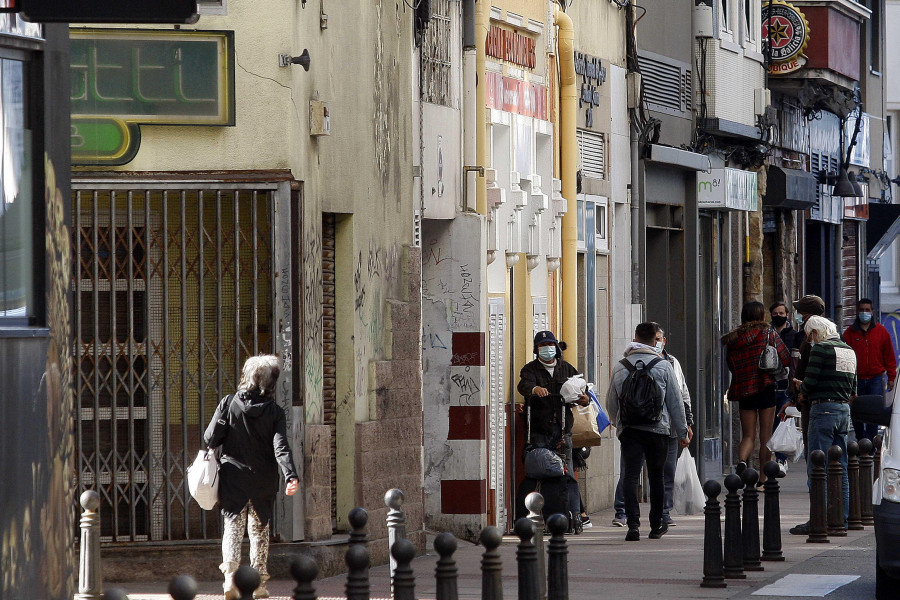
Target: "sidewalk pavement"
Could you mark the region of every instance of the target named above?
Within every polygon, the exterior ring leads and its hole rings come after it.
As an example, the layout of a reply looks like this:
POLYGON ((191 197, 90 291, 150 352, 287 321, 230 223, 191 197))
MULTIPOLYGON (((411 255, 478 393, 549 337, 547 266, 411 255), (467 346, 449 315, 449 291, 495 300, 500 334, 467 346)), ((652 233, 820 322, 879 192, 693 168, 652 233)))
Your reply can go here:
MULTIPOLYGON (((871 527, 863 531, 852 531, 844 538, 832 538, 829 544, 807 544, 805 536, 792 536, 787 531, 791 527, 808 519, 808 508, 805 463, 798 462, 781 481, 782 488, 780 497, 783 553, 786 559, 782 562, 764 562, 764 572, 748 572, 745 580, 727 580, 727 589, 706 589, 699 586, 702 579, 704 517, 672 515, 677 524, 660 540, 648 540, 649 527, 647 520, 648 504, 641 504, 642 516, 641 541, 624 542, 626 529, 611 526, 613 510, 609 509, 590 515, 594 525, 579 536, 567 536, 569 552, 569 595, 571 599, 606 598, 664 598, 668 599, 749 597, 753 591, 776 581, 790 573, 816 573, 820 571, 812 567, 810 559, 836 558, 830 563, 839 565, 853 562, 861 553, 852 550, 872 546, 874 533, 871 527)), ((460 599, 480 600, 481 596, 480 560, 483 548, 461 541, 455 556, 459 571, 458 586, 460 599)), ((417 576, 416 597, 421 600, 435 599, 434 572, 437 556, 433 549, 433 536, 429 536, 427 554, 415 559, 413 569, 417 576)), ((515 599, 517 594, 516 536, 506 536, 502 545, 504 598, 515 599)), ((164 584, 124 584, 107 585, 128 591, 130 600, 168 600, 164 584)), ((390 599, 388 566, 379 566, 370 569, 371 599, 390 599)), ((345 576, 337 576, 314 582, 320 600, 344 599, 345 576)), ((289 600, 295 582, 287 580, 271 580, 267 586, 274 599, 289 600)), ((200 582, 199 600, 221 598, 221 582, 200 582)), ((867 571, 868 567, 848 564, 847 573, 867 571)), ((760 528, 762 528, 763 500, 760 493, 760 528)), ((724 500, 724 488, 719 503, 724 500)))

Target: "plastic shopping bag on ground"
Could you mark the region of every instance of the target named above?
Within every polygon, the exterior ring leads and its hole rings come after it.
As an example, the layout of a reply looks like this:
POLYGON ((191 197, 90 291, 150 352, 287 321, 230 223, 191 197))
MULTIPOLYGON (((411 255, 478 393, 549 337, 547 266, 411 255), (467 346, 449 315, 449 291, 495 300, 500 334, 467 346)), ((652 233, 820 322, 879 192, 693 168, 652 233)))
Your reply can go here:
POLYGON ((789 418, 779 424, 772 436, 767 444, 767 448, 772 451, 782 453, 788 456, 793 462, 797 462, 804 452, 804 448, 802 434, 797 424, 797 418, 789 418))
POLYGON ((565 403, 573 403, 577 401, 581 395, 585 393, 587 385, 582 374, 578 374, 569 378, 561 387, 560 393, 563 397, 565 403))
POLYGON ((212 510, 218 500, 218 480, 219 464, 213 450, 200 450, 194 462, 188 469, 187 475, 189 491, 191 495, 204 510, 212 510))
POLYGON ((706 499, 700 482, 695 463, 689 451, 685 449, 677 460, 674 482, 673 494, 674 508, 679 514, 688 515, 703 513, 706 499))

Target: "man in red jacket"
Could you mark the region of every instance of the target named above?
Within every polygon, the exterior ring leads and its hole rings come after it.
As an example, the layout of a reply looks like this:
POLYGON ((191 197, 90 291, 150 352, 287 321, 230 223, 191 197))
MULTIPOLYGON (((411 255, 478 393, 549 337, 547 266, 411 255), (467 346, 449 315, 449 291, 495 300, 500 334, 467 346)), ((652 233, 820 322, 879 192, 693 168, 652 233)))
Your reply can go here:
MULTIPOLYGON (((896 357, 889 333, 885 327, 873 321, 873 302, 867 298, 861 298, 857 304, 857 319, 844 333, 844 341, 854 349, 857 357, 857 395, 881 395, 893 389, 896 377, 896 357)), ((857 440, 865 437, 871 439, 877 434, 877 425, 864 423, 860 421, 853 421, 857 440)))

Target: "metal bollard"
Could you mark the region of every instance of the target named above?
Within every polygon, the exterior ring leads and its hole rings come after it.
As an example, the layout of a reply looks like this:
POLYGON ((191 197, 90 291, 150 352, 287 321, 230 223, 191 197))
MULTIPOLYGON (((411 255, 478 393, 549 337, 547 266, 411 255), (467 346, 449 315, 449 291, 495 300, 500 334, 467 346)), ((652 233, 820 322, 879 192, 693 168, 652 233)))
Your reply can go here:
POLYGON ((346 600, 369 600, 370 596, 369 574, 370 556, 368 548, 360 543, 349 547, 345 555, 345 561, 348 567, 348 571, 345 588, 346 594, 346 600))
POLYGON ((874 437, 872 441, 874 449, 873 466, 873 483, 880 477, 881 469, 881 462, 883 439, 883 435, 879 434, 874 437))
POLYGON ((780 502, 779 498, 780 488, 777 478, 779 467, 776 461, 769 461, 764 467, 764 471, 767 477, 764 487, 764 514, 763 537, 763 549, 761 560, 766 561, 785 561, 782 551, 780 512, 780 502))
POLYGON ((849 503, 848 530, 863 530, 864 528, 861 516, 861 495, 859 471, 859 445, 852 441, 847 444, 848 461, 849 503))
POLYGON ((433 545, 439 556, 435 570, 436 600, 458 600, 458 569, 453 555, 458 545, 455 536, 447 531, 438 535, 435 539, 433 545))
POLYGON ((415 547, 413 543, 407 539, 403 538, 396 541, 391 548, 391 555, 396 561, 397 566, 393 576, 393 596, 394 600, 415 600, 415 579, 412 567, 411 562, 415 556, 415 547))
POLYGON ((721 485, 716 480, 709 480, 702 486, 707 499, 704 512, 705 517, 703 579, 700 586, 707 588, 723 588, 727 587, 723 574, 723 554, 721 524, 721 514, 720 505, 717 499, 721 491, 721 485))
POLYGON ((839 445, 833 445, 828 450, 827 483, 827 532, 829 536, 842 537, 847 535, 844 523, 844 509, 842 492, 843 484, 843 467, 840 462, 843 452, 839 445))
POLYGON ((318 567, 314 559, 304 555, 299 555, 292 561, 290 569, 293 577, 297 582, 297 584, 293 591, 292 600, 317 600, 315 589, 313 583, 318 573, 318 567))
POLYGON ((568 519, 559 513, 550 517, 547 524, 551 535, 548 546, 549 562, 549 569, 547 581, 548 585, 548 600, 568 600, 569 596, 568 585, 568 551, 565 533, 568 528, 568 519))
POLYGON ((366 529, 368 520, 368 512, 363 508, 357 507, 348 512, 348 520, 351 526, 351 530, 348 542, 350 546, 357 545, 365 545, 369 542, 366 529))
POLYGON ((743 552, 743 567, 745 571, 764 571, 760 561, 760 543, 758 509, 758 493, 756 485, 760 477, 755 469, 747 468, 742 475, 744 486, 742 497, 743 510, 741 535, 743 552))
POLYGON ((810 509, 809 532, 806 543, 828 543, 826 514, 825 467, 825 453, 820 450, 815 450, 809 453, 809 459, 812 464, 810 478, 810 509))
POLYGON ((498 548, 502 541, 502 533, 497 527, 489 526, 481 530, 480 540, 485 549, 481 560, 482 580, 482 600, 503 600, 502 572, 502 561, 498 548))
POLYGON ((526 516, 515 522, 514 530, 520 541, 517 546, 516 557, 518 568, 518 600, 539 600, 537 568, 537 553, 532 540, 535 533, 534 525, 526 516))
POLYGON ((253 600, 253 593, 259 587, 261 580, 259 573, 250 566, 245 565, 238 568, 234 575, 234 581, 235 585, 241 594, 239 600, 253 600))
POLYGON ((859 448, 859 473, 860 507, 861 519, 864 526, 874 526, 872 498, 872 491, 874 483, 873 476, 873 444, 871 440, 864 438, 858 442, 859 448))
POLYGON ((534 542, 538 558, 538 579, 540 598, 546 598, 547 593, 546 562, 545 564, 544 543, 543 534, 545 530, 544 520, 542 514, 544 503, 544 498, 539 492, 530 492, 525 499, 525 505, 529 512, 527 516, 535 526, 534 542))
POLYGON ((92 490, 86 490, 80 497, 80 503, 84 510, 80 522, 81 533, 79 567, 79 580, 78 593, 74 595, 74 600, 97 600, 101 598, 102 590, 102 579, 100 557, 100 517, 99 513, 100 497, 98 493, 92 490))
POLYGON ((745 579, 746 575, 743 569, 743 546, 741 532, 741 501, 737 491, 744 485, 741 477, 735 474, 730 474, 725 479, 725 486, 728 491, 725 497, 724 554, 724 577, 730 579, 745 579))
POLYGON ((171 580, 168 586, 168 592, 173 600, 194 600, 198 592, 198 587, 197 582, 191 577, 186 575, 177 576, 171 580))
MULTIPOLYGON (((388 539, 389 549, 393 547, 396 542, 401 539, 406 539, 406 518, 404 513, 401 509, 404 499, 404 495, 402 491, 395 488, 386 492, 384 498, 385 505, 389 508, 386 519, 388 534, 388 539)), ((390 559, 390 573, 393 578, 397 563, 391 552, 390 559)))

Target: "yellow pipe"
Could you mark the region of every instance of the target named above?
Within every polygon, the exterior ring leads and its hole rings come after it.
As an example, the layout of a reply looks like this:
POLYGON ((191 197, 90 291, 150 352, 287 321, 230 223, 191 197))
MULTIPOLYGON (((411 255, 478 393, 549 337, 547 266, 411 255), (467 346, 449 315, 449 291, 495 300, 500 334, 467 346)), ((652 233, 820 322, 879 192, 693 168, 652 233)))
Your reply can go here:
MULTIPOLYGON (((561 338, 574 348, 578 348, 577 300, 578 296, 577 275, 577 192, 576 181, 577 159, 576 121, 577 101, 576 78, 574 60, 574 27, 570 17, 556 6, 553 20, 558 29, 557 39, 560 76, 560 172, 562 183, 562 195, 566 199, 568 209, 562 220, 562 294, 562 327, 561 338)), ((577 350, 569 354, 569 361, 577 368, 577 350)))
MULTIPOLYGON (((486 39, 489 32, 489 0, 476 0, 475 5, 476 66, 476 81, 475 94, 476 114, 476 154, 477 166, 484 167, 487 162, 487 138, 486 75, 486 39)), ((476 210, 479 215, 487 215, 486 192, 486 179, 482 171, 476 178, 476 210)))

